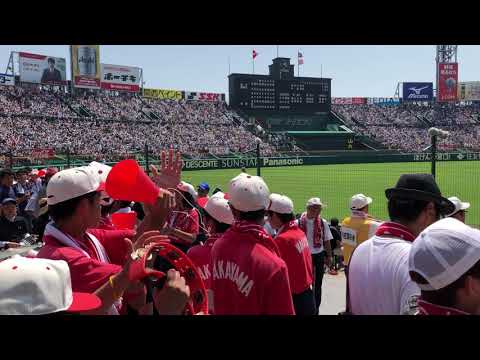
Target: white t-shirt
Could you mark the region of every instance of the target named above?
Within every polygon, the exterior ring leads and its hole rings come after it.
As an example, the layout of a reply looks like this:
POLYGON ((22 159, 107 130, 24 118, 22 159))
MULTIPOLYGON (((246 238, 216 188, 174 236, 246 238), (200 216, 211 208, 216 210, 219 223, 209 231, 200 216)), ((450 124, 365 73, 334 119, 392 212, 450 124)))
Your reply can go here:
MULTIPOLYGON (((322 242, 321 247, 314 248, 313 244, 314 224, 314 220, 316 219, 310 219, 306 218, 306 231, 307 229, 306 235, 310 251, 312 255, 315 254, 321 253, 321 252, 325 251, 323 243, 322 242)), ((331 232, 328 224, 326 220, 322 219, 324 230, 324 241, 330 241, 334 238, 331 232)), ((299 221, 300 220, 297 220, 297 226, 299 221)))
POLYGON ((408 313, 411 303, 420 293, 418 286, 410 279, 408 263, 409 253, 412 243, 401 239, 383 236, 381 237, 375 236, 360 244, 353 253, 348 270, 351 310, 354 315, 399 315, 408 313))

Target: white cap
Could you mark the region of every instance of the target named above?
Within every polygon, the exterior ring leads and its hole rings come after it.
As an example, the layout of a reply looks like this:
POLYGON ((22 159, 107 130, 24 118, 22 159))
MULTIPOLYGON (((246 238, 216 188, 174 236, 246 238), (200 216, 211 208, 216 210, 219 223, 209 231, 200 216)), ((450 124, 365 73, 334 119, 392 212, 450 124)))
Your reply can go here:
POLYGON ((281 214, 292 214, 294 209, 294 206, 292 200, 286 196, 274 193, 273 192, 270 196, 270 205, 268 209, 268 210, 281 214))
POLYGON ((368 197, 363 194, 357 194, 352 196, 351 200, 350 205, 351 210, 356 210, 361 209, 366 206, 372 203, 372 198, 368 197))
POLYGON ((18 256, 0 262, 0 315, 40 315, 65 311, 85 311, 97 308, 101 305, 100 299, 93 294, 77 293, 72 292, 70 272, 68 265, 65 261, 36 258, 29 258, 18 256))
POLYGON ((112 167, 109 166, 98 162, 93 161, 88 165, 95 168, 102 182, 106 182, 106 180, 110 171, 111 171, 112 167))
POLYGON ((189 192, 196 201, 198 194, 195 189, 194 186, 186 182, 182 181, 177 185, 177 187, 178 189, 184 192, 189 192))
POLYGON ((311 206, 316 206, 325 207, 325 205, 321 202, 320 198, 316 197, 312 198, 310 198, 307 202, 306 206, 308 207, 311 206))
POLYGON ((217 192, 209 198, 204 208, 206 212, 218 222, 231 225, 234 220, 234 218, 227 199, 226 200, 226 195, 222 192, 217 192))
POLYGON ((458 279, 477 263, 480 259, 480 231, 472 228, 454 218, 445 218, 434 223, 421 232, 412 245, 409 256, 409 270, 417 273, 427 280, 429 284, 418 284, 420 289, 428 291, 441 289, 451 284, 458 279))
POLYGON ((261 177, 249 175, 245 173, 242 173, 231 180, 229 184, 229 203, 237 210, 242 212, 259 211, 257 210, 267 209, 269 204, 269 198, 270 192, 268 187, 261 177))
POLYGON ((54 205, 86 194, 91 192, 104 190, 104 183, 102 183, 99 175, 95 168, 90 166, 84 166, 61 171, 52 176, 47 186, 47 199, 48 205, 54 205))
POLYGON ((470 207, 470 203, 468 202, 463 202, 457 197, 449 197, 448 200, 452 202, 454 204, 455 208, 454 212, 451 213, 447 216, 451 216, 455 214, 460 211, 468 209, 470 207))

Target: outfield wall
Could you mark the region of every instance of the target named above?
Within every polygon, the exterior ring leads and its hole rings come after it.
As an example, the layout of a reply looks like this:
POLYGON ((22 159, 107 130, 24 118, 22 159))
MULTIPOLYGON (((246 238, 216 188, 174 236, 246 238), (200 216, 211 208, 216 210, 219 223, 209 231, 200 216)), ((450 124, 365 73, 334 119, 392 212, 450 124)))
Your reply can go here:
MULTIPOLYGON (((346 164, 371 163, 417 162, 431 162, 431 154, 427 153, 411 154, 387 154, 354 152, 350 154, 343 154, 312 156, 284 157, 264 157, 260 158, 260 167, 267 167, 298 166, 311 165, 346 164)), ((257 158, 222 158, 220 159, 212 159, 184 160, 184 166, 183 171, 196 170, 205 170, 224 169, 257 168, 257 158)), ((480 160, 480 153, 437 153, 436 156, 437 161, 465 161, 480 160)), ((67 164, 54 164, 60 169, 66 168, 67 164)), ((80 166, 79 161, 74 161, 71 166, 80 166)), ((32 168, 42 168, 45 166, 32 166, 32 168)), ((142 161, 139 165, 143 166, 146 164, 142 161)), ((107 163, 107 165, 113 165, 114 163, 107 163)), ((89 162, 84 163, 86 166, 89 162)), ((21 167, 13 167, 16 169, 21 167)))
MULTIPOLYGON (((354 154, 343 154, 320 156, 279 157, 263 158, 260 159, 260 167, 292 166, 315 165, 369 163, 413 162, 431 162, 431 154, 422 153, 420 154, 367 154, 358 153, 354 154)), ((257 158, 251 158, 242 159, 234 158, 230 159, 227 158, 223 159, 186 160, 183 171, 194 170, 231 169, 246 167, 244 168, 256 168, 257 164, 257 158)), ((480 160, 480 153, 437 153, 436 156, 437 161, 457 161, 480 160)))

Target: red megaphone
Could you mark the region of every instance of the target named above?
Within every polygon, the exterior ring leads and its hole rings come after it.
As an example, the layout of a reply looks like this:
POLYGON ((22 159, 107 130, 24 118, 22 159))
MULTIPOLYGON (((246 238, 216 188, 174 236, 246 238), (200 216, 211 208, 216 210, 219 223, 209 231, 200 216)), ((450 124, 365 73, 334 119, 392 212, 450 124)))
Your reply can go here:
POLYGON ((133 212, 123 213, 115 213, 111 215, 111 220, 114 226, 119 230, 127 229, 132 230, 133 230, 136 224, 137 216, 136 212, 132 211, 133 212))
POLYGON ((145 173, 135 160, 128 159, 119 162, 113 166, 106 180, 106 191, 110 197, 117 200, 141 202, 153 204, 157 200, 160 190, 145 173))

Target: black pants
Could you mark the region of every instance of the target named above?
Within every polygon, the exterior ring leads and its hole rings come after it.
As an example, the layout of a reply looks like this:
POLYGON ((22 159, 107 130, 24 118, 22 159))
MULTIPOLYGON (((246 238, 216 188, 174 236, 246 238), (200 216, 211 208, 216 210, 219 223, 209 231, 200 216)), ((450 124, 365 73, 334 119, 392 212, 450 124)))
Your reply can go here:
POLYGON ((300 315, 307 316, 316 315, 319 313, 316 310, 314 295, 313 290, 309 288, 301 293, 292 295, 295 312, 296 315, 300 315))
POLYGON ((317 314, 320 308, 322 293, 322 285, 324 273, 325 257, 325 251, 317 254, 312 254, 312 260, 314 280, 314 293, 315 303, 317 314))

